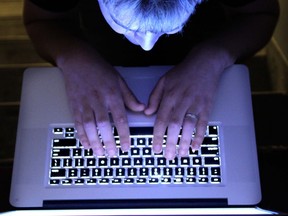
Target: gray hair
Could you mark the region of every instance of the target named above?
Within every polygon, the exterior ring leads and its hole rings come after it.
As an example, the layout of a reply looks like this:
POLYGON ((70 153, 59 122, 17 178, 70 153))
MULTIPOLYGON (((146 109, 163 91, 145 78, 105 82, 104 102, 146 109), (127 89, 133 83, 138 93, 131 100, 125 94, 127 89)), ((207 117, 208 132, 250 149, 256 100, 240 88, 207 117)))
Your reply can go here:
POLYGON ((178 27, 184 25, 190 15, 194 13, 196 6, 204 0, 102 0, 104 4, 108 9, 112 18, 116 20, 121 21, 122 26, 126 26, 128 30, 132 26, 137 26, 136 30, 141 32, 145 32, 149 31, 154 33, 167 32, 172 31, 178 27))

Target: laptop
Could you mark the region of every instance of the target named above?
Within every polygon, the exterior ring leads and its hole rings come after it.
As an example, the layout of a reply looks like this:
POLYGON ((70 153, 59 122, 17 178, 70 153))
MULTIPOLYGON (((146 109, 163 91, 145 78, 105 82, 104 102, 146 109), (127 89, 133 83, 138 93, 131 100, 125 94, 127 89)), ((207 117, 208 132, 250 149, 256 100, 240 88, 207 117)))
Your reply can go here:
MULTIPOLYGON (((168 161, 160 154, 154 154, 151 150, 152 131, 156 115, 148 117, 140 113, 127 112, 128 119, 131 132, 132 147, 128 153, 122 153, 119 147, 119 156, 110 158, 102 157, 95 157, 92 152, 83 148, 79 142, 66 96, 64 81, 60 70, 56 67, 38 68, 28 68, 24 74, 15 154, 10 199, 12 205, 19 208, 56 209, 66 209, 65 211, 45 210, 46 215, 126 215, 178 215, 207 214, 219 211, 230 214, 236 210, 236 214, 243 214, 251 209, 252 213, 267 214, 274 213, 257 208, 256 204, 261 201, 261 194, 255 138, 248 68, 243 65, 233 65, 223 73, 216 95, 215 102, 201 149, 195 152, 190 151, 188 157, 168 161)), ((136 96, 142 102, 147 103, 150 93, 160 77, 169 70, 172 66, 150 66, 148 67, 116 67, 136 96)), ((163 142, 165 152, 165 140, 163 142)), ((117 133, 115 139, 117 144, 117 133)))

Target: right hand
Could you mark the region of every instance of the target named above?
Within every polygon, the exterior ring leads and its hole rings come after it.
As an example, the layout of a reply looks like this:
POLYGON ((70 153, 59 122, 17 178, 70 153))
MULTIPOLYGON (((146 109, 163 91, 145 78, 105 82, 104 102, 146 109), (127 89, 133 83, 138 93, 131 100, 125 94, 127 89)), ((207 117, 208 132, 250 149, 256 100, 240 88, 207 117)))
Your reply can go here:
POLYGON ((82 145, 87 149, 91 148, 96 156, 100 156, 104 155, 113 156, 117 156, 117 150, 115 140, 112 131, 112 127, 109 115, 110 113, 120 138, 121 148, 124 151, 128 151, 130 147, 130 135, 125 106, 133 111, 139 112, 144 110, 145 106, 138 101, 117 71, 111 66, 105 62, 89 64, 83 64, 76 62, 73 64, 68 64, 61 68, 65 78, 67 94, 75 121, 75 125, 79 139, 82 145), (105 150, 103 147, 102 142, 105 144, 105 150))

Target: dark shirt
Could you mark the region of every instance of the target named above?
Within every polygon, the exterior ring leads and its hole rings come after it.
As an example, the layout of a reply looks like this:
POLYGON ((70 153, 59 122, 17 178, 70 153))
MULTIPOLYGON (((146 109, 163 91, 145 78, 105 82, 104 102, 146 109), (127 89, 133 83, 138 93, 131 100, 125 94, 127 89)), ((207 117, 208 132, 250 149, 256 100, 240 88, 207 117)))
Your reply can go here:
POLYGON ((233 7, 239 7, 254 1, 255 0, 211 0, 205 1, 196 8, 196 13, 192 15, 184 28, 182 33, 175 34, 167 36, 163 35, 158 41, 151 51, 144 51, 140 46, 136 46, 123 37, 123 35, 118 34, 112 30, 103 17, 99 7, 98 1, 94 0, 36 0, 30 0, 41 8, 55 13, 69 11, 77 6, 80 12, 82 32, 84 33, 83 38, 91 43, 103 57, 113 65, 133 66, 138 65, 173 65, 181 62, 194 45, 202 41, 221 30, 226 17, 221 8, 221 3, 233 7))

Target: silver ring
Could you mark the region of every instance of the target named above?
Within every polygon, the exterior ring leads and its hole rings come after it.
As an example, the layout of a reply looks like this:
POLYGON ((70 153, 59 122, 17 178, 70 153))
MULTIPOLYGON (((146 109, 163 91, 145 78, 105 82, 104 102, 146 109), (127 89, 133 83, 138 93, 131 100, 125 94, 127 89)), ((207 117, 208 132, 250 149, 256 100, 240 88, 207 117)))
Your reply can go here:
POLYGON ((189 117, 189 118, 193 119, 198 120, 198 119, 197 115, 196 115, 192 113, 186 113, 185 118, 189 117))

